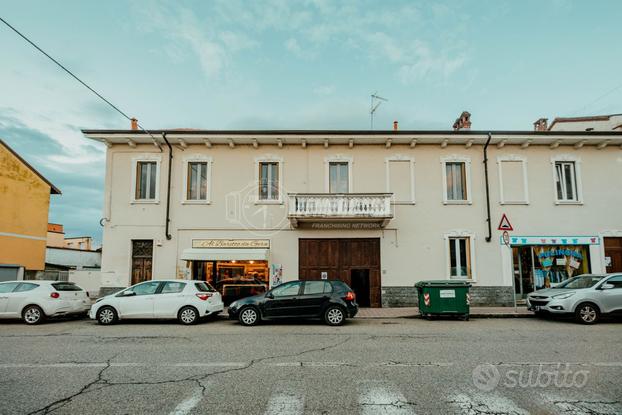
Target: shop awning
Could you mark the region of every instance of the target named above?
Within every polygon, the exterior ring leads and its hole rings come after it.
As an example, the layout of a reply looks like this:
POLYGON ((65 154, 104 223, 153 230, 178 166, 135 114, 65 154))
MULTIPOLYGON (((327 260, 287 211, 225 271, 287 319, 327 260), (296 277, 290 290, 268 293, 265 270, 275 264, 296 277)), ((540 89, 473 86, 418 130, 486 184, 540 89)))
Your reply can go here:
POLYGON ((188 248, 190 249, 184 249, 180 259, 185 260, 202 260, 206 261, 219 260, 268 260, 269 256, 269 249, 240 249, 236 248, 230 249, 188 248))

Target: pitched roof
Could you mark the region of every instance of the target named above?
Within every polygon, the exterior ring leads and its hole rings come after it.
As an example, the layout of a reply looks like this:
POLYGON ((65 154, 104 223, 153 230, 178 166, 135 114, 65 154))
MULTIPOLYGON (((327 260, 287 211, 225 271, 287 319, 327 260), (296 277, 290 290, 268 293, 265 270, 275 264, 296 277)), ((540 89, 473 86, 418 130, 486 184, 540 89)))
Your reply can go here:
POLYGON ((17 153, 5 142, 0 138, 0 144, 3 146, 19 160, 23 164, 28 168, 43 181, 50 186, 50 194, 62 194, 62 192, 40 173, 17 153))

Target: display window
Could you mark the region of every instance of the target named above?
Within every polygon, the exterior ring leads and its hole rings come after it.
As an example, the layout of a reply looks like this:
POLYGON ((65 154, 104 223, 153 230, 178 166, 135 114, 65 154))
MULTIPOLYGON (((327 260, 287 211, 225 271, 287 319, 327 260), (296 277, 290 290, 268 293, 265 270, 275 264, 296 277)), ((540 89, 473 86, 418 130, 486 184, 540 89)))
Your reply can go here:
POLYGON ((242 298, 263 293, 267 291, 269 283, 269 270, 268 261, 252 260, 231 260, 229 261, 188 261, 191 269, 193 279, 207 281, 219 291, 223 298, 223 302, 227 305, 236 300, 242 298))

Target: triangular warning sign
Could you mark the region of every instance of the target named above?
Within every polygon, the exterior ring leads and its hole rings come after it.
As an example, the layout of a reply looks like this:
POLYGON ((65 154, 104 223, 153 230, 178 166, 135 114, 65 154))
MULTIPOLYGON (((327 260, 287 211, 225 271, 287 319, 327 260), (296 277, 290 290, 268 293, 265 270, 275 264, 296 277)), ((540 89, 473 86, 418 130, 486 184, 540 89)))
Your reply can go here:
POLYGON ((505 231, 513 231, 513 228, 508 219, 505 213, 503 215, 500 222, 498 226, 498 230, 505 231))

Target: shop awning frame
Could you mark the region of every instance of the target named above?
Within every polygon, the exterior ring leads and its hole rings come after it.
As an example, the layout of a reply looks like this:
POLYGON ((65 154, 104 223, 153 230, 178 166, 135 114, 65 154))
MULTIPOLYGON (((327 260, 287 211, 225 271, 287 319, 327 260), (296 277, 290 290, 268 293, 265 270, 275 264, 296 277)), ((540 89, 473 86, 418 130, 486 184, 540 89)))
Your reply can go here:
POLYGON ((247 249, 233 248, 229 249, 223 248, 216 248, 212 249, 208 248, 190 248, 182 250, 181 260, 217 261, 238 260, 269 260, 269 249, 263 249, 251 248, 247 249))

